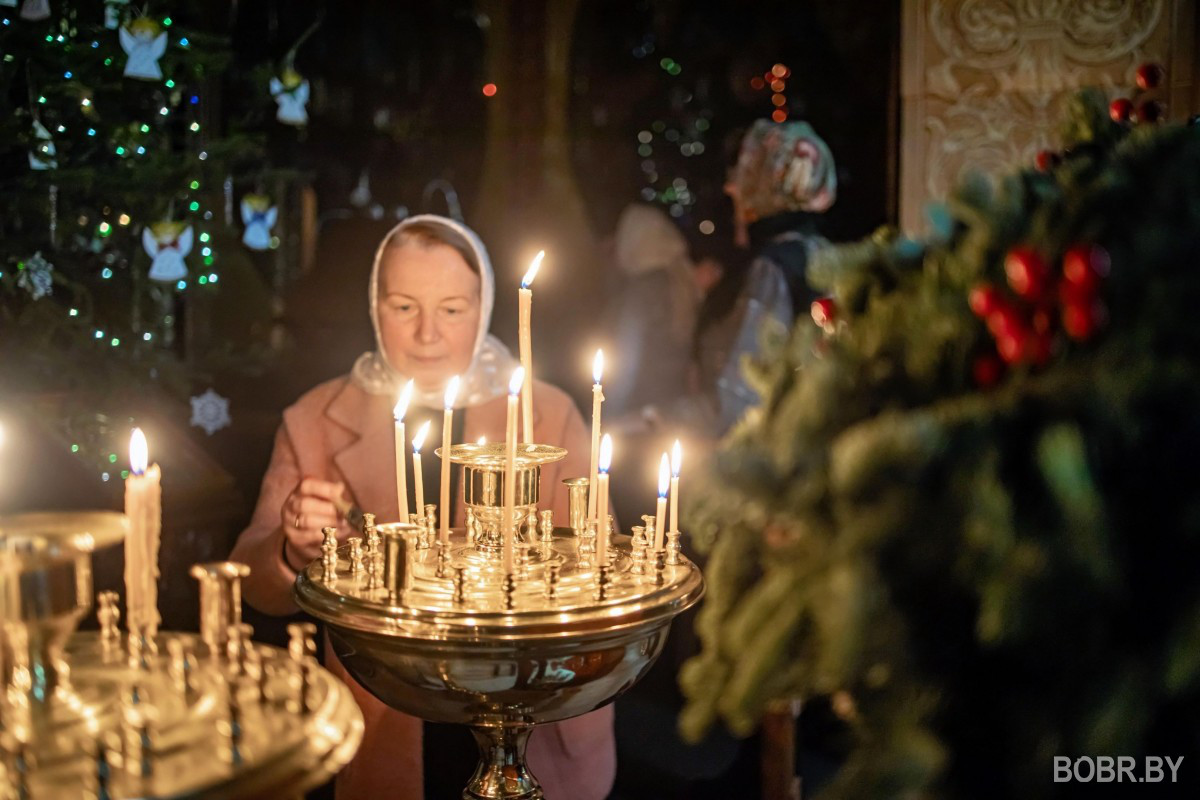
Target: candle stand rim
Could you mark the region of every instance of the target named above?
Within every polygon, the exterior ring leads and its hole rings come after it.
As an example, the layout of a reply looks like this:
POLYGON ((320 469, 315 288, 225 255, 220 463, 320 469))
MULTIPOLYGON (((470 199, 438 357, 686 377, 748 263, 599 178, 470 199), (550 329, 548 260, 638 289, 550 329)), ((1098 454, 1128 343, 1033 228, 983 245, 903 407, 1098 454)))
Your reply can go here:
POLYGON ((125 541, 131 526, 128 517, 123 513, 110 511, 76 511, 60 512, 36 511, 0 515, 0 548, 8 548, 17 543, 38 541, 50 549, 64 546, 69 550, 96 550, 125 541))
MULTIPOLYGON (((461 464, 478 469, 504 469, 507 450, 504 442, 490 442, 485 444, 467 443, 450 445, 450 462, 456 464, 461 464)), ((516 447, 515 460, 515 468, 522 468, 558 462, 566 457, 567 451, 563 448, 540 444, 517 443, 516 447)), ((441 459, 443 447, 435 449, 435 455, 441 459)))

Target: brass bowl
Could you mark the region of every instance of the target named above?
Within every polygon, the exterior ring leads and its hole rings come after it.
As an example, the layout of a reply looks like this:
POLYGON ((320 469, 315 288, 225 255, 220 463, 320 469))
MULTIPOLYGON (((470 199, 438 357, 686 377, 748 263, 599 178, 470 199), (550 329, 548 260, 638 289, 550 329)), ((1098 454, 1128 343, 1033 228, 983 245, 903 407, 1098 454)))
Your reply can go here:
POLYGON ((337 572, 328 580, 321 564, 315 562, 299 574, 294 590, 299 606, 326 623, 332 647, 351 675, 385 704, 424 720, 469 725, 480 746, 480 761, 464 798, 541 798, 541 789, 524 764, 525 741, 534 726, 582 715, 611 702, 645 675, 663 649, 672 618, 701 599, 705 587, 698 567, 685 559, 662 570, 660 585, 652 573, 632 573, 629 537, 615 536, 611 574, 603 599, 597 599, 597 574, 586 544, 569 529, 557 528, 550 539, 535 542, 509 601, 498 564, 472 559, 473 548, 462 531, 452 531, 450 548, 442 565, 434 548, 409 553, 411 568, 400 603, 390 601, 388 591, 348 568, 348 547, 341 550, 337 572), (458 569, 465 570, 461 599, 455 600, 458 569))

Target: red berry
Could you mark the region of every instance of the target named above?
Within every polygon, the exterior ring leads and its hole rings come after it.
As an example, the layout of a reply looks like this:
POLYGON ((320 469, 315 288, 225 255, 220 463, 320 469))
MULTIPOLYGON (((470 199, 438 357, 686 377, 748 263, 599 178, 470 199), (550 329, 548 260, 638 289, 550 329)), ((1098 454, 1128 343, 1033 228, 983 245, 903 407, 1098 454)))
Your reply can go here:
POLYGON ((810 312, 814 322, 824 329, 829 330, 834 324, 836 320, 836 305, 832 297, 825 297, 812 302, 810 308, 810 312))
POLYGON ((971 289, 968 296, 969 305, 974 314, 982 318, 986 318, 1004 302, 999 290, 990 284, 979 284, 971 289))
POLYGON ((1106 320, 1107 313, 1103 304, 1096 300, 1086 301, 1065 304, 1062 315, 1063 328, 1070 337, 1077 341, 1086 341, 1093 337, 1106 320))
POLYGON ((1061 163, 1062 158, 1059 153, 1049 150, 1042 150, 1037 153, 1035 160, 1035 164, 1038 170, 1044 172, 1049 172, 1061 163))
POLYGON ((1138 66, 1136 73, 1136 82, 1139 89, 1144 90, 1148 90, 1156 88, 1160 85, 1165 77, 1165 70, 1161 65, 1151 62, 1146 62, 1138 66))
POLYGON ((1157 100, 1149 100, 1140 104, 1137 108, 1137 118, 1140 123, 1156 123, 1162 121, 1166 115, 1166 106, 1161 102, 1157 100))
POLYGON ((1003 338, 1023 338, 1028 335, 1028 327, 1016 308, 1007 303, 1002 303, 989 314, 986 321, 989 330, 995 339, 999 340, 1003 338))
POLYGON ((1047 284, 1048 272, 1044 261, 1036 251, 1027 247, 1020 247, 1010 250, 1005 260, 1005 269, 1009 284, 1019 297, 1031 300, 1039 298, 1044 292, 1047 284))
POLYGON ((1003 375, 1004 366, 1000 359, 991 354, 984 354, 976 357, 972 367, 972 373, 975 384, 982 388, 988 388, 995 385, 1003 375))
POLYGON ((1105 249, 1097 245, 1081 245, 1070 247, 1064 255, 1062 265, 1064 279, 1082 292, 1088 294, 1094 294, 1103 278, 1108 275, 1111 264, 1110 257, 1105 249))
POLYGON ((1006 363, 1011 365, 1020 363, 1023 359, 1026 349, 1026 344, 1027 340, 1025 336, 1007 335, 997 337, 996 342, 997 349, 1001 357, 1006 363))
POLYGON ((1109 110, 1110 116, 1113 121, 1119 123, 1126 123, 1131 120, 1134 112, 1134 105, 1130 99, 1124 97, 1115 99, 1110 103, 1109 110))

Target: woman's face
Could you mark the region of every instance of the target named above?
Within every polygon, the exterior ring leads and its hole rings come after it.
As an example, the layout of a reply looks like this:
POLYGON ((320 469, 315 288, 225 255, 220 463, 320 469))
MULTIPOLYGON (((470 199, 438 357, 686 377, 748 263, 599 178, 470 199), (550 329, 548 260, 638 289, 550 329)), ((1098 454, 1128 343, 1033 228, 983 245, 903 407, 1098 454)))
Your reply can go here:
POLYGON ((401 374, 412 378, 423 391, 435 391, 443 387, 452 376, 464 372, 471 363, 480 317, 480 278, 454 248, 440 244, 427 245, 411 242, 386 249, 381 260, 377 311, 381 336, 390 363, 401 374))

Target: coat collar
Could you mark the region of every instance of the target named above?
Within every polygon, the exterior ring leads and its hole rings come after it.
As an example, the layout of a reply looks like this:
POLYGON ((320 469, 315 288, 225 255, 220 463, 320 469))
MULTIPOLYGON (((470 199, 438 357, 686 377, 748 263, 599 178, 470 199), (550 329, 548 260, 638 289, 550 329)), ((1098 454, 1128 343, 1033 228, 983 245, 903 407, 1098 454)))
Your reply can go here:
POLYGON ((354 500, 361 509, 375 514, 379 522, 396 521, 398 514, 396 486, 395 429, 390 407, 386 397, 367 394, 348 380, 325 409, 325 415, 346 433, 331 440, 332 459, 354 500))

